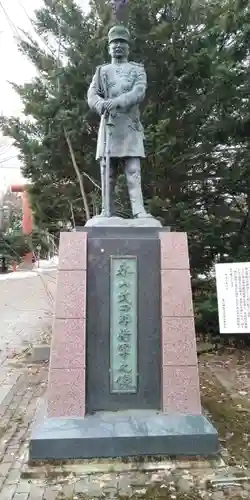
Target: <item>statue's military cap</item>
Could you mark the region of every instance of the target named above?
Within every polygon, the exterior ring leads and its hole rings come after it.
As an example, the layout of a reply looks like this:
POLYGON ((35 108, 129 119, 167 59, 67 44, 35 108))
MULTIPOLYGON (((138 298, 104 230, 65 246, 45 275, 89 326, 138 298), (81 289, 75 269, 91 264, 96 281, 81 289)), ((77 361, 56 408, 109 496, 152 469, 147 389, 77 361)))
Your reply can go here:
POLYGON ((129 31, 125 26, 121 25, 116 25, 111 28, 108 34, 108 41, 109 45, 112 41, 118 40, 122 40, 127 42, 128 44, 130 40, 130 35, 129 31))

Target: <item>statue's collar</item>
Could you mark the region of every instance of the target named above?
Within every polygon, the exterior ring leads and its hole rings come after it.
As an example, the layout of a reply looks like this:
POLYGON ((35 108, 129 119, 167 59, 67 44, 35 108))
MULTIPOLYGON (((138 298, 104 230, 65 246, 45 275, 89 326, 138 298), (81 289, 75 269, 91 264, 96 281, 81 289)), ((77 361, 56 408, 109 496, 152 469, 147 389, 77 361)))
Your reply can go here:
POLYGON ((127 60, 112 60, 112 64, 119 66, 123 64, 125 64, 129 61, 127 60))

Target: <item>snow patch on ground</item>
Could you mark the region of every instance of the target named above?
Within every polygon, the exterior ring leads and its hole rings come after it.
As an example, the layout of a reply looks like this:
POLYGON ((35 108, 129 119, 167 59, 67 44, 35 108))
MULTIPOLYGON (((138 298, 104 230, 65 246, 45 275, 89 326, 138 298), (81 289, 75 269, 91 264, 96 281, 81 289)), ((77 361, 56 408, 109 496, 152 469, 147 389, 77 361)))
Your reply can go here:
POLYGON ((56 270, 58 265, 58 257, 56 256, 51 259, 47 260, 40 260, 38 264, 37 262, 32 270, 22 270, 9 273, 5 274, 0 274, 0 281, 20 279, 35 277, 47 271, 49 271, 56 270))

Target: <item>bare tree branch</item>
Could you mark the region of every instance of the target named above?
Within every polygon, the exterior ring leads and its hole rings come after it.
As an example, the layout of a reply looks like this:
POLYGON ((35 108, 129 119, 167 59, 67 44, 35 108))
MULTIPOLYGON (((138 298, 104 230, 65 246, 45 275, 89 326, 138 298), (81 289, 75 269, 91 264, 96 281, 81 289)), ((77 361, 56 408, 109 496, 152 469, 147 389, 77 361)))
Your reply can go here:
POLYGON ((81 193, 85 211, 87 221, 88 220, 90 219, 90 213, 87 198, 84 187, 82 177, 77 164, 71 142, 69 136, 65 127, 64 128, 64 133, 69 149, 72 162, 75 171, 78 179, 81 193))

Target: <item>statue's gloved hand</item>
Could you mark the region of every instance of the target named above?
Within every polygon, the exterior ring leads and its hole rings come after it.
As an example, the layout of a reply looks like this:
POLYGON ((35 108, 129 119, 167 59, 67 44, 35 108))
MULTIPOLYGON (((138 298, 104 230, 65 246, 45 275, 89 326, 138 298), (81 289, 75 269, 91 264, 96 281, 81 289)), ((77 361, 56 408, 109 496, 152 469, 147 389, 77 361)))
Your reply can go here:
POLYGON ((114 99, 110 99, 105 101, 104 100, 103 107, 103 113, 107 113, 107 114, 111 112, 113 110, 117 108, 117 105, 114 99))

